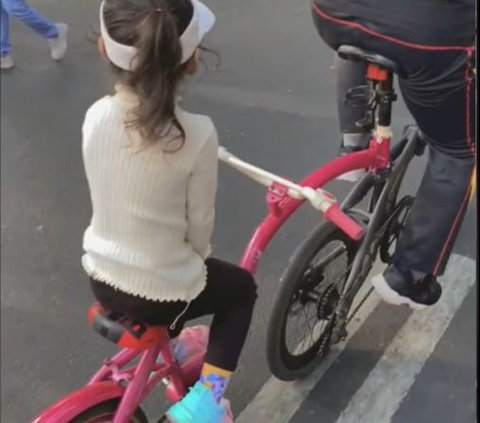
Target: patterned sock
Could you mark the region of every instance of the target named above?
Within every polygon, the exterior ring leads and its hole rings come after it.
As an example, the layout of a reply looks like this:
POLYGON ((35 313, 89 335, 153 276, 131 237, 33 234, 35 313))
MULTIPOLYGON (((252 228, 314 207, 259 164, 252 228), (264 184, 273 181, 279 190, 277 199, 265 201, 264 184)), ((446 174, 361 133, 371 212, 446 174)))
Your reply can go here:
POLYGON ((215 399, 219 404, 221 400, 233 372, 205 363, 203 366, 201 374, 200 382, 212 390, 215 399))

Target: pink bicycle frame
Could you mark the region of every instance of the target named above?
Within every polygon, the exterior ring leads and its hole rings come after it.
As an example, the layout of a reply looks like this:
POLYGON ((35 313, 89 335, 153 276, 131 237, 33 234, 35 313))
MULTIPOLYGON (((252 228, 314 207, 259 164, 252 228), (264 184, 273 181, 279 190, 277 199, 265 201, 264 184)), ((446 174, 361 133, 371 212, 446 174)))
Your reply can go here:
MULTIPOLYGON (((359 169, 368 169, 374 172, 388 167, 390 163, 390 137, 388 128, 384 128, 383 135, 373 136, 368 149, 338 157, 315 171, 300 182, 301 186, 310 187, 314 189, 320 188, 330 181, 347 172, 359 169)), ((271 240, 281 227, 296 210, 304 203, 304 199, 299 200, 288 196, 287 190, 275 184, 267 195, 267 202, 269 206, 269 213, 255 231, 244 253, 240 265, 254 274, 261 256, 271 240)), ((338 226, 343 229, 341 225, 338 226)))
POLYGON ((34 419, 33 423, 67 423, 87 410, 96 405, 109 400, 118 399, 120 402, 112 423, 128 423, 138 406, 150 393, 161 380, 168 377, 167 396, 173 402, 179 401, 185 393, 185 387, 192 385, 198 379, 204 359, 204 351, 200 351, 194 354, 179 366, 172 356, 168 343, 168 337, 161 339, 155 346, 145 351, 140 352, 129 349, 122 349, 114 357, 107 359, 103 365, 83 388, 63 398, 52 405, 34 419), (123 368, 139 356, 141 356, 138 364, 123 368), (162 363, 156 363, 159 353, 163 359, 162 363), (124 386, 124 382, 128 382, 127 387, 124 386))
MULTIPOLYGON (((32 423, 67 423, 88 409, 107 400, 118 399, 120 403, 112 423, 128 423, 136 408, 161 380, 168 377, 167 394, 172 401, 178 401, 185 394, 185 387, 194 383, 200 374, 204 352, 196 354, 179 367, 170 352, 167 335, 152 348, 143 352, 124 349, 108 360, 104 364, 83 388, 65 397, 47 409, 35 419, 32 423), (141 354, 139 364, 125 369, 123 368, 141 354), (163 358, 163 363, 159 364, 155 361, 160 353, 163 358), (127 387, 123 386, 123 382, 128 382, 127 387)), ((300 186, 319 189, 328 182, 349 171, 369 168, 373 173, 390 165, 390 141, 389 128, 377 128, 377 133, 372 139, 368 149, 339 157, 318 169, 301 181, 300 186)), ((273 183, 268 192, 266 200, 269 208, 269 213, 255 231, 245 251, 240 266, 254 274, 261 256, 271 240, 281 227, 305 200, 294 199, 288 195, 288 189, 277 183, 273 183)), ((349 219, 337 207, 333 209, 342 219, 330 219, 342 229, 342 225, 347 225, 349 219)), ((326 219, 330 217, 325 213, 326 219)))

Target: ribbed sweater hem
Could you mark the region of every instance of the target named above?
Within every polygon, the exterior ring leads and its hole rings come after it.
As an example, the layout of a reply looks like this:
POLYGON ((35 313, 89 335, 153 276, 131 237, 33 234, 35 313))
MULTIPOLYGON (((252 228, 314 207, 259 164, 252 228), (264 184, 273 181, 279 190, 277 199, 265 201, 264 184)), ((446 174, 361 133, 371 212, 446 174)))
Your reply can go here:
POLYGON ((83 267, 89 277, 106 284, 127 294, 133 295, 150 301, 167 302, 171 302, 180 301, 189 302, 196 298, 205 288, 207 277, 206 267, 203 268, 201 275, 198 279, 192 282, 186 290, 184 286, 178 288, 174 283, 162 281, 161 279, 126 279, 118 277, 116 278, 107 272, 102 271, 89 266, 87 260, 82 260, 83 267))

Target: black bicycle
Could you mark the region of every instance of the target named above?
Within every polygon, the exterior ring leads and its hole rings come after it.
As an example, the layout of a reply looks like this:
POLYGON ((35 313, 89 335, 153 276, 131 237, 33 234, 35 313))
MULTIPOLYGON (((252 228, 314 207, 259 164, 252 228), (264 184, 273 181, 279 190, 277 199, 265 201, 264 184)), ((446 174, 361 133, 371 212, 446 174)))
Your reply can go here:
MULTIPOLYGON (((410 196, 399 197, 399 191, 405 174, 412 159, 423 154, 425 147, 421 132, 414 126, 406 126, 401 138, 390 150, 388 165, 380 169, 369 169, 348 194, 341 205, 343 211, 362 225, 365 234, 361 240, 355 241, 333 223, 326 221, 320 224, 299 247, 290 259, 282 277, 276 295, 268 329, 267 350, 270 369, 275 376, 283 380, 299 379, 309 374, 327 354, 331 346, 346 338, 349 323, 371 292, 372 287, 353 309, 354 300, 378 256, 385 263, 389 264, 399 235, 403 228, 414 198, 410 196)), ((341 46, 338 51, 340 57, 350 60, 367 62, 367 85, 353 88, 347 94, 347 101, 366 101, 369 106, 367 114, 358 124, 372 129, 372 143, 380 137, 388 137, 391 120, 392 103, 396 100, 393 84, 394 73, 403 73, 398 65, 385 57, 351 46, 341 46)))

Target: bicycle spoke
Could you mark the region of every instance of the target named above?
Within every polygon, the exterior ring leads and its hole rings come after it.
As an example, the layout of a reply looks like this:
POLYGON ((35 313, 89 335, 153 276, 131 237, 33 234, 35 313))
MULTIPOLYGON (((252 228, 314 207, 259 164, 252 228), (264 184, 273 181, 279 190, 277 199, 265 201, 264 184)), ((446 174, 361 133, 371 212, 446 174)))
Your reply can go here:
POLYGON ((346 251, 346 245, 342 244, 329 253, 325 257, 324 256, 320 262, 315 264, 314 269, 327 266, 329 264, 334 260, 337 258, 346 251))
MULTIPOLYGON (((301 324, 301 320, 300 316, 294 320, 296 321, 295 330, 293 331, 294 337, 293 342, 292 342, 294 349, 297 344, 303 340, 303 339, 304 325, 301 324)), ((290 331, 286 328, 286 336, 290 331)), ((287 335, 286 338, 286 343, 290 344, 287 340, 287 335)), ((287 324, 288 326, 288 321, 287 324)))
MULTIPOLYGON (((335 307, 328 313, 329 315, 319 319, 318 308, 324 294, 320 291, 316 289, 311 289, 299 295, 305 303, 297 299, 298 309, 296 310, 297 316, 296 335, 293 344, 296 355, 303 354, 315 345, 325 334, 335 307), (306 312, 313 306, 313 314, 306 312), (308 330, 308 334, 304 333, 308 330)), ((340 286, 345 280, 348 272, 338 272, 348 265, 346 259, 338 260, 346 250, 346 245, 343 243, 336 246, 328 253, 321 258, 320 264, 314 267, 320 268, 321 266, 328 267, 323 279, 334 281, 334 286, 340 286)), ((332 301, 327 298, 326 301, 332 301)), ((323 292, 326 292, 324 288, 323 292)))
POLYGON ((305 308, 302 309, 301 317, 298 318, 296 327, 294 339, 286 343, 289 345, 288 350, 294 355, 301 355, 310 348, 310 345, 313 345, 313 334, 314 330, 309 322, 312 320, 307 314, 305 308))
POLYGON ((312 290, 308 290, 306 294, 304 294, 308 300, 313 303, 318 303, 321 299, 321 294, 316 291, 312 290))
POLYGON ((314 336, 316 340, 320 339, 324 332, 325 327, 321 330, 318 329, 323 325, 324 325, 327 320, 321 319, 323 320, 318 320, 315 316, 315 320, 317 320, 317 322, 314 326, 314 330, 313 328, 315 334, 318 334, 318 336, 314 336))
POLYGON ((312 341, 313 338, 311 337, 313 336, 312 329, 311 327, 305 311, 305 309, 303 309, 303 313, 305 320, 306 323, 308 327, 310 339, 312 341))
POLYGON ((317 251, 316 255, 311 258, 297 282, 296 291, 291 295, 287 318, 283 331, 284 338, 283 343, 286 359, 290 364, 294 368, 312 360, 317 356, 323 356, 328 349, 334 325, 334 314, 340 295, 341 289, 349 272, 351 248, 349 242, 342 239, 334 238, 317 251))

